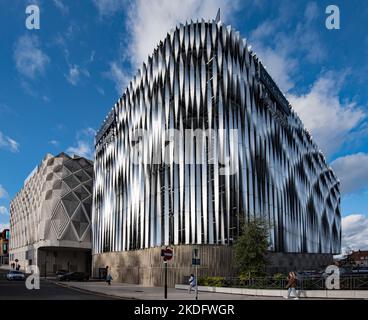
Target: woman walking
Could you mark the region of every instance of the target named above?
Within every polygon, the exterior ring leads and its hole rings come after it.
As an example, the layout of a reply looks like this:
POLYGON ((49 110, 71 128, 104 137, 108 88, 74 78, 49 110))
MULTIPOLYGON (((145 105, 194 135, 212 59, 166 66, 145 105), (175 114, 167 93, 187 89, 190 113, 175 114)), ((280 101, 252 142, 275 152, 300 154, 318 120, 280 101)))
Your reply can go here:
POLYGON ((293 293, 294 299, 297 300, 299 299, 296 289, 297 283, 297 278, 295 272, 291 271, 292 272, 289 272, 287 280, 288 280, 288 282, 286 286, 287 290, 288 288, 286 300, 290 298, 290 294, 293 293))

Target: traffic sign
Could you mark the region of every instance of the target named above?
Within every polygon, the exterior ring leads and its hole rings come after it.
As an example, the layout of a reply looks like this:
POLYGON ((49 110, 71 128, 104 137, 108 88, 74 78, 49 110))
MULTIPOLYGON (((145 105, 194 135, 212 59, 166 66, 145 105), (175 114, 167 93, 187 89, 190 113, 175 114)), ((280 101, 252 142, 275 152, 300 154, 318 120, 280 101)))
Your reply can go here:
POLYGON ((166 249, 162 249, 161 252, 161 256, 163 256, 165 261, 171 260, 173 256, 173 251, 171 249, 167 248, 166 249))
POLYGON ((200 259, 198 258, 193 258, 192 261, 192 265, 196 266, 194 265, 200 265, 200 259))

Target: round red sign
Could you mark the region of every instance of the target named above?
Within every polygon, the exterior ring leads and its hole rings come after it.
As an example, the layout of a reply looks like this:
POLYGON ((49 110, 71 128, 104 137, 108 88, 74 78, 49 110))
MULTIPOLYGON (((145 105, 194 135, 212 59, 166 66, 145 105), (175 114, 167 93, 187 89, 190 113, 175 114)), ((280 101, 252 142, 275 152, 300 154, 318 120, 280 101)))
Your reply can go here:
POLYGON ((163 252, 164 260, 171 260, 173 256, 173 251, 171 249, 167 248, 168 249, 164 249, 163 252))

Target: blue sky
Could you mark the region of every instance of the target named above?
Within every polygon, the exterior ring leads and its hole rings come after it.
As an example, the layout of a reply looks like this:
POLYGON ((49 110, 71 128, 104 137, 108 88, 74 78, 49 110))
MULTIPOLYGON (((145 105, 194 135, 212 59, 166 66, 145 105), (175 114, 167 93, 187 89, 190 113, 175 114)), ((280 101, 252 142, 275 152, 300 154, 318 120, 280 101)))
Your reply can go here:
POLYGON ((9 219, 9 203, 28 175, 47 153, 56 154, 63 151, 92 157, 94 133, 137 69, 167 32, 181 21, 200 18, 214 18, 219 7, 222 12, 222 21, 235 27, 250 44, 286 95, 341 179, 343 194, 342 201, 344 245, 368 250, 368 41, 367 28, 368 6, 365 0, 333 1, 340 9, 340 30, 328 30, 325 26, 326 8, 332 1, 208 0, 204 1, 184 0, 178 1, 70 0, 1 0, 0 6, 0 226, 5 226, 9 219), (41 30, 27 30, 25 9, 28 4, 36 4, 40 7, 41 30))

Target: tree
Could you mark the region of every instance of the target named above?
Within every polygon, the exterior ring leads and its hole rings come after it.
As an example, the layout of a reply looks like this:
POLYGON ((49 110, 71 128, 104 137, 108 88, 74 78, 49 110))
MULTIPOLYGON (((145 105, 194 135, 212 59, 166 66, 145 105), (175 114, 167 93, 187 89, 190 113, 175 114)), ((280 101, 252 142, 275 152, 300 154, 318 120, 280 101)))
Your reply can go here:
POLYGON ((270 224, 265 219, 259 218, 252 218, 249 220, 242 223, 242 228, 241 233, 234 245, 234 254, 235 262, 240 272, 240 274, 250 276, 258 276, 264 273, 266 265, 268 264, 267 253, 269 245, 269 236, 270 224))

